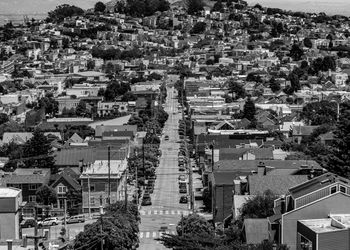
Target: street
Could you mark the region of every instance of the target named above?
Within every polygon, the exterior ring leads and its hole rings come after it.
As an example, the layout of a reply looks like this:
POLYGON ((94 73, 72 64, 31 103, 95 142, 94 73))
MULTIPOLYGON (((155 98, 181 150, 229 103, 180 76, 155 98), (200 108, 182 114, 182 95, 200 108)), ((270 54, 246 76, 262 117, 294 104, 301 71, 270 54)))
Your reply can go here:
POLYGON ((164 136, 162 136, 160 147, 162 154, 157 172, 157 177, 154 191, 151 197, 152 199, 152 206, 143 206, 140 211, 141 216, 140 235, 140 245, 139 249, 144 250, 153 250, 168 249, 154 239, 161 237, 162 233, 176 234, 176 225, 180 219, 182 214, 185 216, 189 214, 188 204, 180 204, 179 201, 182 194, 179 194, 178 179, 179 174, 184 174, 178 170, 178 153, 179 145, 177 142, 179 138, 177 130, 178 128, 178 122, 181 117, 181 113, 178 113, 178 101, 175 97, 174 88, 168 88, 167 95, 167 100, 165 106, 165 111, 169 113, 169 118, 164 127, 164 136), (169 140, 164 139, 165 134, 169 136, 169 140))

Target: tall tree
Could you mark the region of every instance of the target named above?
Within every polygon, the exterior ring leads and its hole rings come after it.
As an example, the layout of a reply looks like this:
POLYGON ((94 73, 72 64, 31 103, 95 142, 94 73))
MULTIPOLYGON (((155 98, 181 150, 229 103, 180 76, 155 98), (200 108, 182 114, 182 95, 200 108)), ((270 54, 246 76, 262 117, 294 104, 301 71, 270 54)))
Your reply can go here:
POLYGON ((95 4, 94 9, 95 13, 98 12, 104 12, 106 9, 106 5, 102 2, 98 1, 100 2, 98 2, 95 4))
POLYGON ((223 8, 224 7, 221 0, 217 0, 212 9, 212 11, 219 11, 220 12, 223 8))
POLYGON ((56 203, 57 199, 57 194, 55 190, 55 189, 46 185, 42 185, 36 192, 37 201, 42 204, 45 205, 50 205, 56 203))
POLYGON ((51 144, 47 137, 45 136, 43 132, 37 129, 33 133, 33 137, 27 141, 24 145, 23 153, 25 158, 24 162, 27 168, 50 168, 52 173, 56 173, 57 169, 55 168, 54 163, 55 163, 51 144))
POLYGON ((204 6, 204 4, 202 0, 186 0, 187 13, 190 15, 194 15, 198 13, 203 10, 204 6))
POLYGON ((242 87, 244 86, 233 79, 231 78, 229 79, 228 79, 226 83, 225 83, 229 89, 230 94, 231 93, 234 93, 235 97, 235 99, 244 98, 246 95, 245 89, 242 87))
POLYGON ((251 199, 242 206, 241 211, 241 217, 242 219, 249 218, 266 218, 274 214, 273 210, 274 206, 274 200, 276 199, 276 195, 275 195, 269 190, 268 190, 263 193, 258 195, 251 199))
POLYGON ((81 100, 80 101, 77 106, 76 111, 76 115, 79 116, 84 116, 88 114, 89 114, 89 110, 87 109, 87 105, 85 101, 81 100))
POLYGON ((312 48, 312 43, 310 39, 311 38, 305 37, 307 38, 304 38, 303 42, 305 47, 312 48))
POLYGON ((303 50, 299 47, 299 45, 295 43, 296 44, 293 44, 291 49, 290 52, 290 56, 294 61, 298 61, 301 60, 301 59, 304 54, 303 50))
POLYGON ((252 101, 250 97, 248 97, 248 98, 245 104, 244 103, 243 112, 243 117, 251 121, 255 120, 256 109, 255 106, 254 102, 252 101))
POLYGON ((333 102, 331 102, 324 100, 325 101, 315 102, 309 103, 304 106, 302 112, 300 113, 300 117, 309 124, 312 125, 318 125, 327 124, 332 125, 336 123, 337 115, 337 104, 333 102))

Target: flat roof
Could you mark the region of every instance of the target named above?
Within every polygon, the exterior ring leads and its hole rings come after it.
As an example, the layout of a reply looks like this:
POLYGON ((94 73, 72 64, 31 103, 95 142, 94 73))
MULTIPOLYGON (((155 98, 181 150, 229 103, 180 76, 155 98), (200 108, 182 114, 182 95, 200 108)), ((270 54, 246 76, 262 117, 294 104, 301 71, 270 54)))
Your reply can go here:
POLYGON ((20 189, 14 188, 1 187, 0 190, 0 198, 4 198, 15 197, 22 191, 20 189))
POLYGON ((306 226, 316 233, 322 233, 335 231, 347 229, 337 221, 331 218, 322 218, 324 219, 319 219, 303 220, 299 220, 299 222, 306 226))

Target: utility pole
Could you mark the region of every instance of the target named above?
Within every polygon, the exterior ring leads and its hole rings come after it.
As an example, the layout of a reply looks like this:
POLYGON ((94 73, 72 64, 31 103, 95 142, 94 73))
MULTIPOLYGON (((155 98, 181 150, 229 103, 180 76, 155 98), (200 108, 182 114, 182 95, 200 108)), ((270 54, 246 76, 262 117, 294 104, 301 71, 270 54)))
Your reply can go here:
POLYGON ((102 199, 102 194, 100 197, 100 219, 101 221, 100 226, 101 242, 101 250, 105 249, 104 248, 104 243, 103 245, 104 241, 103 243, 104 240, 103 233, 103 220, 102 218, 103 214, 103 210, 102 212, 103 208, 102 199))
POLYGON ((111 202, 110 203, 111 197, 111 173, 110 158, 110 151, 111 147, 109 145, 108 148, 108 202, 109 206, 111 202))
POLYGON ((125 194, 124 200, 125 204, 125 208, 127 211, 128 197, 127 183, 128 171, 128 166, 125 171, 125 182, 124 186, 125 185, 124 189, 125 193, 124 196, 125 194))
POLYGON ((144 136, 142 139, 142 157, 143 171, 143 175, 144 179, 146 179, 145 172, 145 157, 144 142, 144 136))
POLYGON ((38 237, 37 239, 38 235, 38 217, 37 213, 38 213, 37 209, 37 205, 35 203, 34 210, 35 216, 35 220, 36 224, 35 222, 34 233, 34 250, 38 250, 38 237))
POLYGON ((88 208, 89 218, 91 218, 91 197, 90 182, 90 177, 91 176, 87 175, 88 183, 88 208))
MULTIPOLYGON (((138 166, 136 163, 135 177, 136 181, 135 185, 136 189, 136 204, 138 208, 138 202, 139 204, 138 197, 138 166)), ((137 152, 137 149, 135 149, 135 154, 136 158, 138 154, 137 152)))
POLYGON ((64 227, 67 235, 67 215, 66 217, 67 213, 67 201, 65 197, 64 202, 64 227))

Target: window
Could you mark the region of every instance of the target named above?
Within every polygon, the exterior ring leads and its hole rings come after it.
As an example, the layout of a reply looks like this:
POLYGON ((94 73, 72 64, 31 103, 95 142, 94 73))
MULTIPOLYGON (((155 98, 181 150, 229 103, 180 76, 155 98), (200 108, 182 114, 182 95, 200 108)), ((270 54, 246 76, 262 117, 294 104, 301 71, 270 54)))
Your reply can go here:
POLYGON ((95 205, 95 198, 94 197, 90 197, 90 205, 95 205))
POLYGON ((36 202, 36 196, 35 195, 31 195, 29 196, 28 197, 28 201, 31 202, 36 202))
POLYGON ((65 186, 58 186, 58 194, 65 194, 67 191, 67 187, 65 186))
POLYGON ((331 187, 331 194, 335 193, 337 191, 337 187, 336 186, 332 186, 334 187, 331 187))
POLYGON ((90 184, 90 192, 95 192, 95 184, 90 184))
POLYGON ((340 192, 345 193, 346 193, 346 188, 344 186, 340 186, 340 192))
POLYGON ((36 184, 29 184, 29 190, 36 190, 38 185, 36 184))
POLYGON ((109 187, 108 183, 105 183, 105 190, 107 193, 109 188, 107 187, 109 187))

